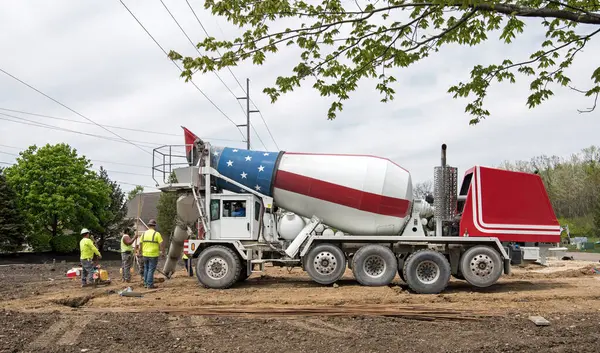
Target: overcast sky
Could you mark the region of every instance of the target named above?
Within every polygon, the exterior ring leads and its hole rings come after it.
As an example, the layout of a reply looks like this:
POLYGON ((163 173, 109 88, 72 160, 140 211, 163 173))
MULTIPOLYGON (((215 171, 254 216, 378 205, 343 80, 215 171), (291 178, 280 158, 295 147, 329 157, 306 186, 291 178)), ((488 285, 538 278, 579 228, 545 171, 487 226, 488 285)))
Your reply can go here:
MULTIPOLYGON (((599 110, 590 114, 579 114, 576 109, 589 107, 593 102, 568 89, 555 89, 555 98, 532 111, 525 107, 529 81, 521 79, 516 85, 496 85, 489 91, 488 104, 492 117, 476 126, 468 126, 470 116, 464 113, 465 100, 455 100, 446 91, 451 85, 468 79, 470 69, 475 64, 500 63, 504 58, 525 59, 540 45, 544 31, 531 20, 526 33, 511 45, 502 45, 494 35, 486 45, 470 48, 453 46, 409 68, 397 71, 396 100, 383 104, 373 82, 363 80, 335 121, 328 121, 326 115, 330 100, 319 96, 310 85, 283 96, 274 104, 261 92, 264 87, 271 86, 278 75, 287 74, 296 62, 297 52, 287 50, 275 56, 271 55, 264 66, 241 65, 232 70, 241 82, 250 77, 252 98, 262 112, 280 149, 299 152, 371 154, 389 158, 411 171, 414 181, 431 180, 434 166, 439 163, 439 148, 442 143, 448 143, 448 163, 458 167, 460 175, 472 165, 498 166, 503 160, 527 159, 542 154, 565 156, 597 143, 600 129, 599 110)), ((233 125, 190 84, 181 80, 175 67, 117 0, 72 1, 64 0, 1 0, 0 5, 0 67, 100 124, 155 131, 174 135, 149 134, 119 129, 111 129, 125 138, 155 144, 183 144, 182 124, 200 136, 233 141, 209 140, 214 144, 244 148, 242 137, 233 125)), ((90 159, 103 162, 112 179, 131 184, 154 185, 151 175, 152 156, 129 144, 0 120, 0 161, 13 162, 18 149, 34 144, 67 142, 90 159)), ((192 55, 195 51, 159 1, 125 0, 127 5, 166 50, 174 49, 185 55, 192 55)), ((18 110, 80 121, 84 119, 6 76, 0 73, 0 108, 18 110)), ((244 124, 244 114, 233 96, 213 73, 195 76, 196 84, 237 124, 244 124)), ((600 40, 596 39, 578 56, 569 74, 582 89, 591 85, 589 78, 600 56, 600 40)), ((184 0, 163 0, 195 43, 206 36, 184 0)), ((236 31, 222 18, 212 17, 203 7, 203 1, 190 0, 209 33, 220 38, 236 31)), ((115 137, 97 126, 0 111, 37 122, 97 135, 115 137)), ((277 150, 258 114, 253 114, 253 123, 268 151, 277 150)), ((233 76, 224 70, 219 75, 236 95, 243 95, 233 76)), ((253 149, 265 149, 253 133, 253 149)), ((123 184, 124 191, 134 186, 123 184)))

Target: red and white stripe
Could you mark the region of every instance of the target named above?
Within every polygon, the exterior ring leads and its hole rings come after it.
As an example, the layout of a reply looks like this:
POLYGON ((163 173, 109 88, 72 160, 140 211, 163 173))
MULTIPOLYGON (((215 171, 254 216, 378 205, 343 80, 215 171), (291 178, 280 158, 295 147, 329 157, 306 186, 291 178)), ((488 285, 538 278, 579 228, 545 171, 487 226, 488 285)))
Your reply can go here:
POLYGON ((184 242, 183 251, 184 254, 189 256, 190 254, 190 247, 189 240, 185 240, 184 242))
POLYGON ((335 155, 290 153, 286 152, 281 158, 274 182, 274 200, 278 206, 306 217, 317 216, 330 226, 355 234, 396 234, 402 229, 409 211, 412 199, 412 185, 410 173, 390 160, 378 157, 355 155, 335 155))

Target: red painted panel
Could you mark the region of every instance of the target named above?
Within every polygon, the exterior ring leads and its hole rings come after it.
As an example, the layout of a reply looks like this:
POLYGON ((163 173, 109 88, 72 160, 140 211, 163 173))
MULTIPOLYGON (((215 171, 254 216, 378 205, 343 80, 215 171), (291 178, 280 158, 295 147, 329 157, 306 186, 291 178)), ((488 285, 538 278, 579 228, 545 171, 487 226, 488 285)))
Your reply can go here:
POLYGON ((408 214, 410 203, 408 200, 379 195, 350 188, 336 184, 292 173, 286 171, 278 170, 276 176, 274 187, 318 199, 353 208, 372 213, 403 218, 408 214))
POLYGON ((515 224, 538 225, 559 225, 550 203, 541 178, 535 174, 480 167, 482 214, 483 222, 491 224, 515 224))
POLYGON ((469 188, 462 218, 460 224, 460 236, 464 235, 465 231, 471 236, 497 237, 501 241, 528 242, 560 242, 560 235, 530 234, 522 234, 529 231, 552 232, 552 230, 521 227, 517 229, 507 229, 502 227, 508 225, 543 226, 559 226, 559 225, 543 184, 539 175, 481 167, 479 176, 476 170, 470 169, 475 173, 469 188), (485 227, 477 222, 477 210, 473 212, 473 193, 475 189, 473 184, 481 176, 482 215, 483 221, 489 224, 497 224, 501 226, 485 227), (491 233, 490 230, 502 230, 502 233, 491 233), (477 223, 482 230, 477 228, 477 223))

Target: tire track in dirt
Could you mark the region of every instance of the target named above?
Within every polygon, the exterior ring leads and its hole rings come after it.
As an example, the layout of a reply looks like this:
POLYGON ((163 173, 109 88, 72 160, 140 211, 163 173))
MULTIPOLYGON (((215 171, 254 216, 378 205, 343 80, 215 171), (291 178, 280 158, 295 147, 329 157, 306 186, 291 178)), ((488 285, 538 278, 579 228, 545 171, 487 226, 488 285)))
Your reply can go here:
POLYGON ((195 316, 173 316, 169 318, 168 325, 170 331, 172 336, 177 338, 182 336, 182 333, 186 330, 192 330, 196 334, 204 336, 214 335, 214 331, 210 328, 211 324, 208 318, 201 316, 193 315, 195 316))
POLYGON ((85 329, 88 324, 92 321, 92 316, 83 316, 81 317, 77 317, 71 318, 70 323, 70 329, 64 333, 57 343, 59 345, 74 345, 81 334, 85 329))
POLYGON ((34 340, 29 346, 29 348, 34 349, 39 349, 44 348, 48 346, 50 342, 55 342, 56 338, 66 329, 68 328, 70 321, 67 319, 61 317, 58 321, 54 322, 48 329, 34 340))
POLYGON ((356 334, 357 332, 351 329, 352 328, 342 327, 325 322, 319 319, 289 319, 284 321, 287 325, 292 326, 299 329, 313 332, 333 338, 346 337, 356 334))

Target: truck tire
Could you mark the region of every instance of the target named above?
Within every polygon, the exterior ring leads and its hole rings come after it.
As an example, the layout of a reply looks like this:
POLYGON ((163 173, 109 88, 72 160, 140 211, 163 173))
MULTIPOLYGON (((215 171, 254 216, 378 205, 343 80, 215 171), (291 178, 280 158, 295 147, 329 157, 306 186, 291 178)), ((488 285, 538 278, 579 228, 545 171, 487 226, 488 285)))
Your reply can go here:
POLYGON ((352 270, 355 278, 361 285, 368 286, 384 286, 390 284, 395 277, 398 266, 397 260, 393 252, 385 246, 374 244, 362 246, 356 253, 353 258, 352 270))
POLYGON ((324 243, 314 246, 308 253, 305 258, 305 270, 311 278, 314 281, 320 284, 327 285, 332 284, 339 280, 343 275, 346 269, 346 258, 344 252, 336 245, 324 243))
POLYGON ((239 256, 233 250, 221 245, 214 245, 203 250, 197 258, 196 273, 200 284, 207 288, 220 289, 225 289, 230 287, 238 281, 241 271, 241 262, 239 256))
POLYGON ((437 294, 443 291, 449 282, 451 271, 450 263, 444 255, 434 250, 428 249, 423 249, 411 254, 407 259, 403 271, 406 282, 413 291, 420 294, 437 294))
POLYGON ((237 281, 238 282, 242 282, 246 280, 249 276, 247 273, 247 269, 246 265, 242 265, 241 272, 240 270, 240 275, 237 281))
POLYGON ((488 246, 479 245, 466 250, 460 261, 460 272, 466 281, 473 286, 482 288, 491 286, 499 279, 503 271, 503 262, 499 253, 495 250, 488 246))
POLYGON ((404 276, 404 267, 406 260, 405 258, 401 257, 399 257, 398 260, 398 264, 397 271, 400 278, 405 284, 406 282, 406 280, 404 276))

